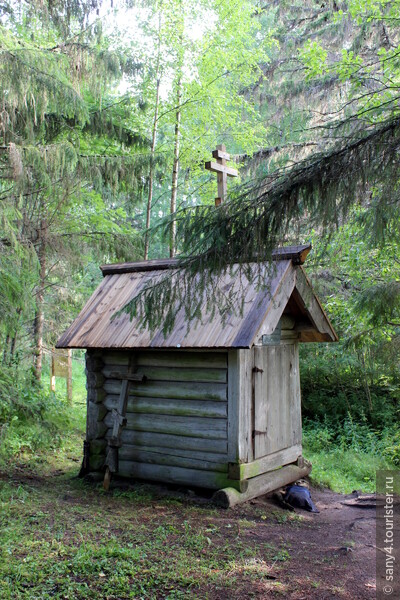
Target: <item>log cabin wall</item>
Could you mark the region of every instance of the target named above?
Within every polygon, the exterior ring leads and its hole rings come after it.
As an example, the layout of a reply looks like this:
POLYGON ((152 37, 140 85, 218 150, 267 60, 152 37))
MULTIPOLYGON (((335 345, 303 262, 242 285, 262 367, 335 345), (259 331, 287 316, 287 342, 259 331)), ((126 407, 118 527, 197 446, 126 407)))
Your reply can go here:
POLYGON ((87 395, 96 398, 96 404, 92 400, 88 407, 88 429, 91 433, 88 439, 91 444, 91 468, 101 468, 105 458, 107 440, 112 436, 112 411, 117 405, 121 388, 121 379, 128 371, 128 365, 134 355, 135 373, 145 375, 146 382, 130 382, 127 410, 127 423, 121 434, 122 445, 119 450, 119 475, 217 489, 233 483, 228 480, 228 441, 227 422, 228 400, 228 355, 227 351, 215 352, 167 351, 120 351, 102 350, 101 357, 88 352, 88 379, 92 383, 87 395))
POLYGON ((86 354, 87 419, 86 435, 86 439, 89 445, 89 470, 94 471, 101 470, 105 459, 107 442, 105 436, 107 429, 103 421, 107 411, 104 405, 104 401, 106 395, 103 387, 104 383, 104 378, 102 371, 104 365, 101 351, 88 350, 86 354))

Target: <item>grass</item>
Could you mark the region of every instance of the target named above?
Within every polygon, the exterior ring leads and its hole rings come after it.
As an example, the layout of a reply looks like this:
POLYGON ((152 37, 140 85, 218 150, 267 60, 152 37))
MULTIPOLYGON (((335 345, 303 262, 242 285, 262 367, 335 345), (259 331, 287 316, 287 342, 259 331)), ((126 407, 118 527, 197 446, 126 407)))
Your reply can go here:
POLYGON ((303 427, 303 454, 313 464, 311 478, 314 484, 342 493, 350 493, 354 490, 366 492, 374 492, 376 488, 376 474, 377 470, 398 469, 398 463, 389 459, 393 456, 397 462, 397 449, 394 445, 394 439, 387 430, 381 432, 375 431, 365 422, 358 423, 349 418, 341 423, 331 423, 327 421, 323 423, 314 422, 306 420, 303 427), (395 447, 396 452, 388 451, 395 447))
POLYGON ((305 447, 304 452, 305 457, 312 462, 312 467, 311 480, 315 485, 328 488, 334 491, 346 494, 350 493, 354 490, 371 493, 375 491, 376 487, 376 471, 382 469, 396 469, 396 467, 383 458, 367 452, 358 453, 349 449, 345 450, 338 448, 334 448, 326 452, 320 451, 317 452, 309 451, 305 447))
POLYGON ((26 481, 15 482, 15 477, 0 483, 0 597, 4 599, 35 598, 85 599, 94 598, 208 598, 208 590, 223 589, 236 591, 246 585, 266 580, 269 588, 275 584, 267 578, 273 562, 290 560, 288 552, 281 544, 265 543, 257 537, 250 541, 246 531, 234 526, 234 515, 209 506, 205 507, 158 497, 152 489, 120 492, 116 490, 108 494, 71 476, 75 471, 70 468, 66 474, 49 481, 43 473, 40 479, 29 473, 26 481))

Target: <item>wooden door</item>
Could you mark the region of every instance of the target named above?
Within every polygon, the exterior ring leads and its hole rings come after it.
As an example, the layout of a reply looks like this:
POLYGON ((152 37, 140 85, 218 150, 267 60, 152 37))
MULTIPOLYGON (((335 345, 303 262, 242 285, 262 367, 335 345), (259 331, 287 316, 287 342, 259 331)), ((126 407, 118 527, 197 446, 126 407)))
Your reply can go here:
POLYGON ((254 444, 254 458, 257 459, 301 443, 301 408, 298 351, 297 343, 279 345, 254 347, 254 430, 253 434, 254 444))

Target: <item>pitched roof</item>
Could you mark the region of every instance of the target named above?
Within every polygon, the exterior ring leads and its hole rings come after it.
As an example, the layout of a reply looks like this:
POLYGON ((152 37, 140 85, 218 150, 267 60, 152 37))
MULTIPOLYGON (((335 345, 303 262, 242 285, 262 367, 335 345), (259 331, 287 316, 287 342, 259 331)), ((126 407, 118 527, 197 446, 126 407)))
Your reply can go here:
POLYGON ((223 320, 219 311, 207 312, 205 298, 203 304, 202 317, 188 322, 183 309, 178 310, 172 331, 164 337, 162 327, 154 331, 140 327, 138 320, 123 312, 112 320, 113 315, 123 307, 151 282, 159 281, 165 274, 165 270, 173 269, 173 277, 179 277, 178 261, 174 259, 102 266, 104 279, 70 327, 61 337, 56 346, 62 348, 204 348, 249 348, 257 341, 260 335, 273 332, 290 300, 294 302, 303 320, 308 322, 308 335, 312 337, 304 341, 324 340, 335 341, 336 335, 301 269, 293 264, 301 262, 299 257, 309 251, 309 247, 293 247, 276 252, 276 264, 266 263, 249 265, 255 276, 248 278, 237 264, 219 278, 216 286, 228 297, 233 295, 241 299, 242 309, 232 312, 223 320), (260 275, 264 284, 261 290, 257 283, 260 275))

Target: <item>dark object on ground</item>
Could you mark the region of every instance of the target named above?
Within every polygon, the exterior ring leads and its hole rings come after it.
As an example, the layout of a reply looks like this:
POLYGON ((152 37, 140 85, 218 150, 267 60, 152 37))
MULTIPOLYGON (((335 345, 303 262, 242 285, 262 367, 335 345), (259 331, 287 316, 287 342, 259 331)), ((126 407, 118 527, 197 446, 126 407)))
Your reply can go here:
POLYGON ((310 492, 307 488, 299 485, 292 485, 287 487, 283 499, 283 501, 293 507, 300 508, 315 513, 319 513, 319 511, 316 507, 312 501, 310 492))
POLYGON ((282 508, 287 510, 294 511, 294 509, 291 505, 284 501, 284 493, 280 492, 275 492, 272 497, 275 502, 282 508))

